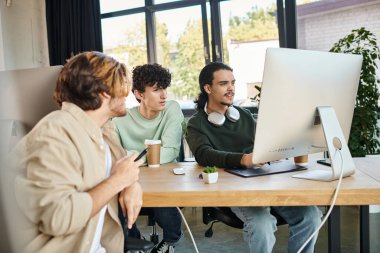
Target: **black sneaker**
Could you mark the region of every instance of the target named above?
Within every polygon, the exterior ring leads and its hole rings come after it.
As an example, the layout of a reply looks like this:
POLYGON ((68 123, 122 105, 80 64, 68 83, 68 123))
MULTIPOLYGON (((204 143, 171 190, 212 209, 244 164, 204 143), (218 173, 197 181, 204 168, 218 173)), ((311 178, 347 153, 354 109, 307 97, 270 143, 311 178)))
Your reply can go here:
POLYGON ((161 241, 156 247, 152 249, 151 253, 174 253, 174 246, 171 245, 164 241, 161 241))

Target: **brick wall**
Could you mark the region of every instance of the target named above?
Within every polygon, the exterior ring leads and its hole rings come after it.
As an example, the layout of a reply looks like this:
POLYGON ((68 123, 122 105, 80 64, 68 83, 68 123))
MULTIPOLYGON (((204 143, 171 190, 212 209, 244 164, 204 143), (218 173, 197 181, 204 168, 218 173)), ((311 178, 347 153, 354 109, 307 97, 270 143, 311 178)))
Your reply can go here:
POLYGON ((298 48, 305 49, 323 51, 327 51, 332 48, 333 44, 343 37, 351 32, 351 30, 359 28, 363 26, 375 34, 379 44, 380 42, 380 1, 374 3, 363 5, 356 5, 328 12, 317 13, 298 18, 298 48))
MULTIPOLYGON (((329 51, 337 41, 351 32, 351 30, 364 27, 376 35, 378 46, 380 46, 380 1, 375 1, 370 3, 355 5, 331 11, 326 11, 303 16, 298 18, 297 22, 298 48, 305 49, 323 51, 329 51)), ((377 75, 380 79, 380 69, 377 69, 377 75)), ((377 66, 380 66, 379 61, 377 66)))

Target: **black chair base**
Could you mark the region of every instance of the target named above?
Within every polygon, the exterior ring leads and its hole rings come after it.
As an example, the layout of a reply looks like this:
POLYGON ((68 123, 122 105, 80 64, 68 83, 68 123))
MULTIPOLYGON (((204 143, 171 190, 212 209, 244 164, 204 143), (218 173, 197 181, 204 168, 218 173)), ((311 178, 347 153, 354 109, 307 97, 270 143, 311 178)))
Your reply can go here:
POLYGON ((131 237, 129 237, 125 239, 125 252, 134 251, 138 251, 142 250, 143 251, 147 251, 153 248, 155 245, 153 242, 145 240, 135 238, 131 237))
MULTIPOLYGON (((127 219, 122 216, 121 210, 119 210, 119 215, 121 218, 121 222, 123 227, 124 237, 124 252, 144 251, 146 252, 152 249, 156 244, 158 244, 153 241, 149 241, 139 238, 141 237, 140 233, 137 228, 136 230, 135 224, 130 230, 127 226, 127 219)), ((151 239, 155 238, 152 234, 151 239)), ((153 221, 153 225, 155 225, 154 218, 153 221)), ((156 239, 158 242, 158 234, 156 239)), ((153 230, 155 233, 155 226, 153 230)), ((150 217, 148 214, 147 212, 148 217, 150 217)), ((153 213, 151 216, 153 217, 153 213)))
POLYGON ((159 242, 159 236, 157 232, 156 223, 155 219, 154 218, 154 213, 153 208, 146 207, 142 208, 139 214, 139 215, 146 216, 147 216, 147 225, 152 227, 152 232, 150 235, 150 242, 151 240, 154 244, 158 244, 159 242))

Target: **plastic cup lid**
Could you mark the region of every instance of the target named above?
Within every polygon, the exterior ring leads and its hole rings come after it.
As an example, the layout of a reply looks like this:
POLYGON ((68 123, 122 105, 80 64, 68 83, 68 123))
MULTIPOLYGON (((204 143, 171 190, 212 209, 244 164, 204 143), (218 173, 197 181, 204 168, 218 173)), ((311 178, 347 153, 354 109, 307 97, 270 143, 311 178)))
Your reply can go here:
POLYGON ((144 143, 146 145, 148 145, 161 144, 161 140, 148 140, 146 139, 144 143))

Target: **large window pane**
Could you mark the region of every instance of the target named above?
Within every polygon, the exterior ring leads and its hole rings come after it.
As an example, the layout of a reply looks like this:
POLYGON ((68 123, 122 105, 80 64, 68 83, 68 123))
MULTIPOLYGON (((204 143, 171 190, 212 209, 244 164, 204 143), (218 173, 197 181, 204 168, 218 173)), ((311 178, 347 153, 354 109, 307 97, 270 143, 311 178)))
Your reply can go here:
POLYGON ((145 18, 144 14, 134 14, 136 15, 131 15, 112 18, 102 19, 102 28, 103 48, 104 52, 111 55, 122 62, 123 62, 130 68, 133 66, 146 63, 147 59, 146 34, 145 29, 145 18))
POLYGON ((154 0, 154 4, 158 4, 172 2, 176 2, 181 1, 183 0, 154 0))
POLYGON ((172 86, 167 90, 171 98, 182 100, 193 100, 199 94, 198 77, 200 71, 205 63, 202 25, 201 16, 201 6, 190 7, 158 12, 156 14, 156 31, 157 53, 158 64, 159 63, 171 69, 172 75, 172 86), (172 17, 176 17, 174 23, 172 17))
POLYGON ((245 105, 250 104, 251 100, 257 94, 256 85, 260 86, 262 81, 264 63, 266 48, 271 47, 279 47, 278 28, 276 18, 276 0, 263 1, 259 0, 232 0, 220 2, 224 58, 224 62, 230 65, 234 70, 234 75, 236 80, 235 99, 235 103, 245 105))
POLYGON ((117 11, 127 9, 135 8, 139 7, 143 7, 146 1, 142 0, 125 1, 119 0, 100 0, 100 5, 101 13, 105 13, 117 11))
MULTIPOLYGON (((135 14, 133 15, 123 16, 114 18, 102 19, 102 27, 103 49, 104 53, 112 56, 127 65, 129 71, 132 71, 133 67, 139 65, 147 63, 147 54, 145 20, 145 14, 135 14)), ((127 105, 130 106, 137 105, 137 102, 132 94, 127 98, 127 105)))

